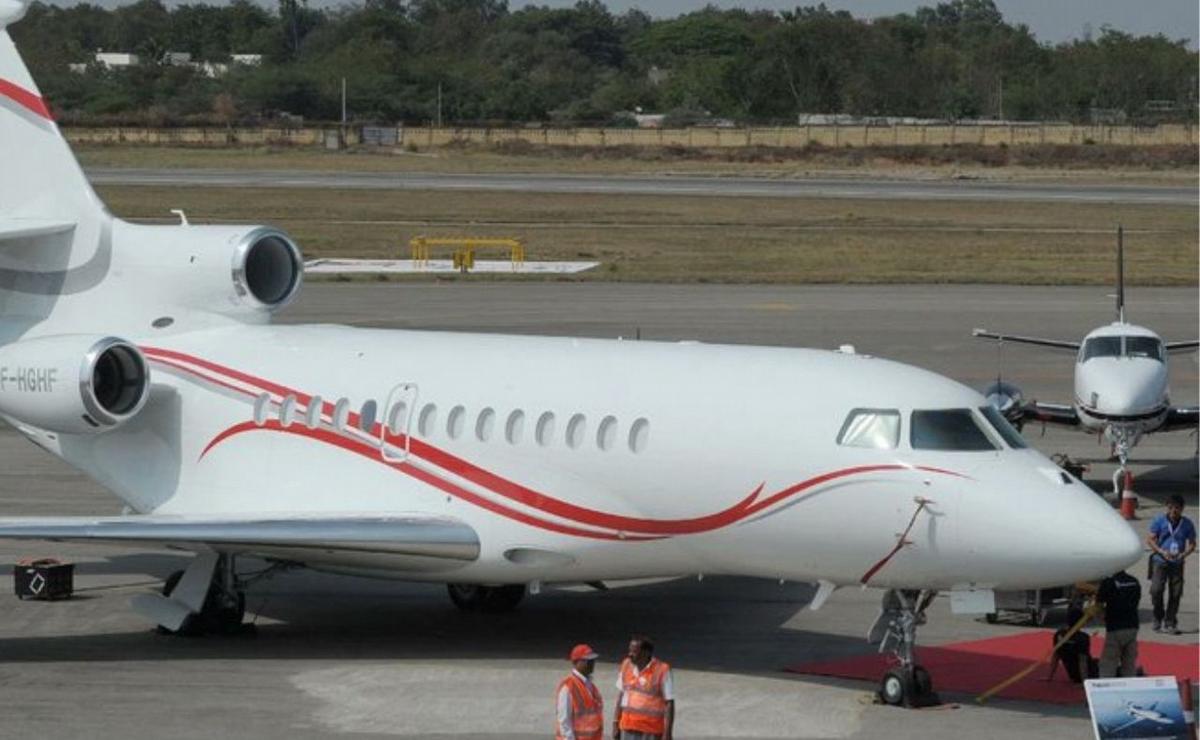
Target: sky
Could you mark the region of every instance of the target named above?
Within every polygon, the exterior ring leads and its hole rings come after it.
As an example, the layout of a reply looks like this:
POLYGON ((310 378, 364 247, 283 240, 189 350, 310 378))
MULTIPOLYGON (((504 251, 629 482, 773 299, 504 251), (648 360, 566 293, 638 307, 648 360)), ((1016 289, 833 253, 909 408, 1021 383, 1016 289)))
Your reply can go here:
MULTIPOLYGON (((1026 24, 1040 42, 1053 44, 1084 36, 1089 30, 1096 35, 1104 25, 1134 35, 1162 34, 1173 40, 1188 39, 1190 49, 1196 49, 1200 23, 1200 4, 1195 0, 993 0, 1007 22, 1026 24)), ((798 6, 819 4, 820 0, 624 0, 603 0, 614 14, 636 7, 656 17, 671 17, 702 8, 709 4, 724 8, 744 7, 750 9, 790 10, 798 6)), ((826 6, 834 10, 846 10, 858 17, 870 18, 914 11, 918 7, 936 5, 938 0, 824 0, 826 6)), ((531 4, 565 7, 574 6, 574 0, 509 0, 509 7, 515 9, 531 4)), ((328 7, 346 4, 346 0, 308 0, 313 7, 328 7)), ((107 8, 125 4, 122 0, 90 0, 107 8)), ((182 2, 220 2, 220 0, 166 0, 169 6, 182 2)), ((47 0, 57 4, 74 4, 73 0, 47 0)), ((275 0, 257 0, 273 8, 275 0)))

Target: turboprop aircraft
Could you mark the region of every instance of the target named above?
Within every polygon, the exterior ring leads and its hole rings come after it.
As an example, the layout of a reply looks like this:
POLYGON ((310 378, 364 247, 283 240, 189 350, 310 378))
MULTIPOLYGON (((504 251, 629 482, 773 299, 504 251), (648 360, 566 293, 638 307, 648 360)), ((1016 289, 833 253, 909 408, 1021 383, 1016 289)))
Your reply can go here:
MULTIPOLYGON (((130 513, 108 518, 0 519, 0 537, 173 547, 197 554, 161 594, 141 593, 133 607, 167 631, 233 628, 242 622, 248 577, 236 565, 250 555, 280 568, 301 566, 337 573, 446 583, 457 606, 484 611, 506 610, 542 585, 691 574, 733 574, 818 583, 814 609, 841 585, 887 588, 884 637, 902 662, 884 680, 884 695, 897 704, 928 692, 929 678, 912 660, 916 628, 933 593, 948 590, 956 610, 993 611, 992 590, 1051 586, 1107 575, 1138 560, 1142 546, 1130 527, 1084 486, 1031 448, 977 392, 927 371, 853 352, 358 329, 336 326, 272 326, 270 316, 295 298, 303 280, 301 253, 285 232, 266 226, 136 225, 107 212, 74 160, 7 33, 0 32, 0 417, 24 436, 113 491, 130 513)), ((0 0, 0 28, 17 20, 24 6, 0 0)))
POLYGON ((1077 353, 1074 368, 1074 397, 1071 404, 1025 402, 1022 391, 1016 385, 998 380, 984 392, 990 402, 1018 427, 1031 420, 1077 428, 1086 432, 1103 434, 1112 444, 1120 466, 1114 477, 1114 489, 1125 472, 1130 452, 1145 434, 1182 430, 1196 431, 1199 417, 1197 406, 1172 406, 1169 399, 1168 353, 1197 350, 1197 340, 1165 342, 1150 329, 1127 322, 1125 317, 1123 231, 1118 227, 1116 321, 1092 330, 1079 342, 997 333, 977 328, 972 333, 976 337, 1069 350, 1077 353))

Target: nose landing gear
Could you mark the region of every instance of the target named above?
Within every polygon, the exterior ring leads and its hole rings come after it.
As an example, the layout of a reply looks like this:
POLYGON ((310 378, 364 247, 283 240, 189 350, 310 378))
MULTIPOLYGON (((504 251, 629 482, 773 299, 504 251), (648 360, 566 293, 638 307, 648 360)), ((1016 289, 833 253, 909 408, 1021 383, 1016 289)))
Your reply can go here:
POLYGON ((917 627, 926 622, 925 611, 936 595, 936 591, 909 591, 892 589, 884 593, 881 613, 869 632, 868 639, 871 643, 878 642, 880 652, 890 649, 898 664, 886 672, 881 680, 878 695, 882 702, 893 706, 922 707, 940 704, 940 699, 933 690, 932 677, 925 668, 916 664, 914 651, 917 627))

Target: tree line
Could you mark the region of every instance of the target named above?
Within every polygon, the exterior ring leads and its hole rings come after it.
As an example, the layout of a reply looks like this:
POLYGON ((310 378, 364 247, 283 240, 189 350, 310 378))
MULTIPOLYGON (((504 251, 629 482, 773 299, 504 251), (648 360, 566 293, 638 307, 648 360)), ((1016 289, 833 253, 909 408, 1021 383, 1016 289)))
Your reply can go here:
POLYGON ((348 115, 355 121, 462 124, 631 125, 630 112, 667 113, 667 124, 718 118, 740 123, 795 123, 803 113, 932 118, 1091 121, 1098 114, 1147 123, 1167 117, 1195 121, 1198 57, 1183 40, 1127 34, 1105 26, 1097 35, 1056 45, 1040 43, 1025 25, 1006 22, 991 0, 956 0, 869 21, 819 5, 787 11, 705 9, 671 18, 653 18, 638 9, 614 15, 600 0, 582 0, 569 9, 530 6, 512 11, 505 0, 372 0, 328 10, 311 9, 304 0, 280 0, 272 11, 247 0, 217 6, 186 4, 169 9, 159 0, 140 0, 112 10, 86 4, 63 8, 36 2, 10 32, 59 119, 66 122, 249 123, 290 115, 323 121, 340 120, 344 78, 348 115), (262 54, 260 65, 233 65, 217 77, 196 66, 171 64, 166 52, 187 52, 197 61, 225 62, 234 54, 262 54), (109 69, 93 61, 96 50, 136 53, 141 64, 109 69), (82 73, 69 65, 88 63, 82 73))

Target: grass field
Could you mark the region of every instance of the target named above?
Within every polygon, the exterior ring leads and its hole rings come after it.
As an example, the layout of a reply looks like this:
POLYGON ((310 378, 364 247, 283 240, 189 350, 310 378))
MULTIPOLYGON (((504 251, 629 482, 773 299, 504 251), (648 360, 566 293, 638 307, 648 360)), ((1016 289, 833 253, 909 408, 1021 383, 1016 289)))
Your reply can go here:
POLYGON ((600 260, 601 267, 568 279, 682 282, 846 283, 925 283, 1108 284, 1113 280, 1115 227, 1125 225, 1129 282, 1147 285, 1196 285, 1200 220, 1195 209, 1187 206, 1047 203, 839 200, 481 192, 358 191, 107 186, 99 190, 115 212, 126 218, 167 220, 169 208, 185 208, 192 222, 270 223, 289 230, 309 257, 408 257, 407 241, 418 234, 513 236, 526 240, 528 260, 600 260))

